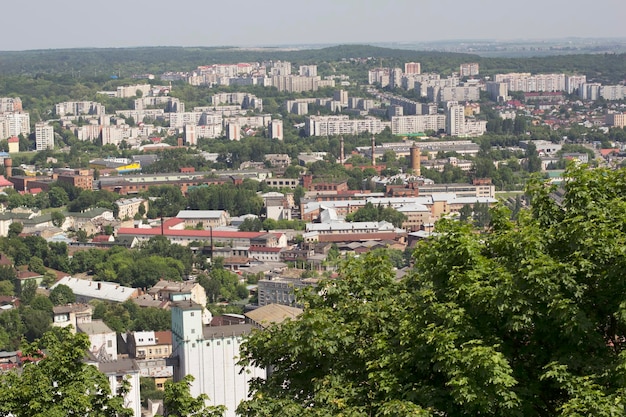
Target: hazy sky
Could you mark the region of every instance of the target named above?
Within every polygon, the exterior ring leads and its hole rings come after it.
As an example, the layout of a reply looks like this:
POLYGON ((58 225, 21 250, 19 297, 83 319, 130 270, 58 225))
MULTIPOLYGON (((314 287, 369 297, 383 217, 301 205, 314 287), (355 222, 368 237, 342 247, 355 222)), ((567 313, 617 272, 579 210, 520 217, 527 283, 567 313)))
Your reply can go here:
POLYGON ((4 35, 0 37, 0 50, 15 50, 90 47, 176 46, 264 46, 292 44, 324 44, 425 41, 456 39, 499 39, 585 37, 626 37, 626 0, 565 1, 549 0, 528 0, 524 1, 494 0, 461 1, 445 0, 271 0, 260 1, 242 0, 183 0, 179 1, 149 0, 108 0, 102 1, 54 0, 40 0, 22 1, 6 1, 0 9, 3 17, 1 27, 4 35))

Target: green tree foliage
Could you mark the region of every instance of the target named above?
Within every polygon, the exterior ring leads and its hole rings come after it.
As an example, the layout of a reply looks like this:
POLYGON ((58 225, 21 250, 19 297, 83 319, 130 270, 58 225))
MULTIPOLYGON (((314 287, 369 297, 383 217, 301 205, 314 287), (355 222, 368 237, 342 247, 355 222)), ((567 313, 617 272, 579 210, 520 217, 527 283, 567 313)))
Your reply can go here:
POLYGON ((24 355, 33 359, 34 363, 26 363, 20 373, 14 371, 0 375, 0 415, 5 416, 25 417, 82 415, 112 417, 132 416, 132 410, 123 407, 123 398, 119 395, 112 394, 107 377, 98 371, 96 367, 84 363, 83 360, 89 347, 89 338, 83 334, 72 334, 67 328, 47 333, 39 340, 22 348, 24 355))
POLYGON ((233 216, 238 216, 246 214, 252 214, 259 215, 263 206, 263 201, 256 193, 258 187, 258 183, 254 182, 254 189, 249 189, 242 187, 236 187, 231 184, 202 186, 190 190, 188 194, 188 204, 190 209, 199 210, 226 210, 233 216))
POLYGON ((247 218, 242 222, 238 228, 239 231, 254 232, 259 232, 263 227, 263 223, 258 217, 256 218, 247 218))
POLYGON ((60 211, 56 210, 49 213, 51 214, 52 224, 56 227, 61 227, 65 221, 65 216, 60 211))
POLYGON ((393 224, 396 227, 401 227, 403 222, 406 221, 406 216, 396 210, 392 207, 374 206, 371 202, 367 202, 363 207, 352 213, 346 216, 346 220, 350 222, 386 221, 393 224))
POLYGON ((58 284, 55 288, 51 290, 49 296, 50 300, 55 306, 59 305, 63 305, 76 302, 76 297, 74 293, 71 288, 62 284, 58 284))
POLYGON ((190 416, 205 417, 221 417, 225 410, 225 406, 207 406, 208 395, 202 394, 195 398, 190 394, 190 386, 194 379, 191 375, 186 375, 183 379, 177 382, 169 381, 165 382, 165 387, 164 400, 163 404, 165 409, 165 417, 186 417, 190 416))
POLYGON ((306 308, 300 318, 252 335, 245 345, 242 363, 273 367, 268 379, 254 382, 252 397, 238 408, 243 416, 393 415, 454 416, 611 416, 624 415, 626 348, 626 285, 622 272, 626 266, 623 250, 626 239, 624 171, 569 169, 562 199, 552 199, 552 189, 536 179, 528 186, 532 210, 521 210, 517 222, 510 221, 510 212, 501 207, 492 210, 490 229, 477 231, 469 224, 445 219, 438 223, 437 236, 418 246, 414 254, 414 269, 404 280, 397 282, 387 259, 370 254, 361 259, 348 261, 337 280, 323 282, 319 288, 301 297, 306 308))
POLYGON ((8 232, 8 236, 9 238, 16 237, 22 232, 23 228, 23 224, 19 222, 13 222, 9 225, 8 232))

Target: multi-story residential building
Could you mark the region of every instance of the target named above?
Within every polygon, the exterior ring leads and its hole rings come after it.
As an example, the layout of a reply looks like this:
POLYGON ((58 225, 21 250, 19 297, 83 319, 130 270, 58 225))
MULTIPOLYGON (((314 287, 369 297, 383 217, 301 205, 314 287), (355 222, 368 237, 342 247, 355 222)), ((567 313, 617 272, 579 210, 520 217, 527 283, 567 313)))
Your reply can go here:
POLYGON ((600 88, 603 86, 599 83, 584 83, 579 86, 578 95, 581 99, 585 100, 589 100, 596 101, 600 96, 600 88))
POLYGON ((218 106, 226 104, 229 105, 234 105, 232 104, 240 105, 244 109, 256 109, 262 112, 262 100, 255 96, 251 94, 238 92, 232 93, 220 93, 216 94, 211 97, 211 104, 214 106, 218 106))
POLYGON ((626 113, 609 113, 608 115, 607 113, 606 121, 607 125, 614 127, 620 127, 622 128, 626 126, 626 113))
POLYGON ((27 136, 31 134, 30 123, 30 117, 28 112, 14 112, 12 113, 4 113, 0 114, 0 139, 4 139, 20 135, 27 136))
POLYGON ((299 67, 299 75, 307 77, 315 77, 318 75, 317 72, 317 65, 303 65, 299 67))
POLYGON ((177 214, 176 218, 184 221, 185 228, 186 227, 196 228, 200 223, 204 229, 207 230, 211 227, 222 227, 230 224, 230 217, 228 212, 224 210, 182 210, 177 214))
POLYGON ((132 417, 141 417, 140 380, 140 370, 136 362, 131 359, 123 359, 121 358, 110 362, 110 360, 93 363, 100 371, 105 374, 109 382, 110 389, 112 393, 118 393, 123 388, 128 390, 123 396, 123 401, 124 407, 132 409, 132 417))
POLYGON ((99 103, 90 101, 71 101, 69 102, 65 102, 59 103, 55 105, 55 114, 59 117, 63 117, 69 115, 77 116, 82 115, 96 115, 98 116, 106 114, 105 110, 105 106, 99 103))
POLYGON ((508 90, 508 84, 504 82, 486 82, 486 89, 492 101, 501 102, 507 100, 509 95, 508 90))
POLYGON ((0 97, 0 113, 5 113, 22 112, 23 108, 22 107, 22 100, 18 97, 13 98, 11 97, 0 97))
POLYGON ((368 71, 368 82, 371 86, 371 84, 379 84, 383 88, 389 86, 390 78, 390 72, 389 68, 376 68, 368 71))
POLYGON ((451 136, 463 136, 465 133, 464 125, 465 125, 464 107, 455 102, 448 102, 446 114, 446 133, 451 136))
POLYGON ((134 104, 134 110, 144 110, 149 107, 153 107, 164 106, 164 112, 171 113, 185 112, 185 104, 178 99, 178 98, 166 96, 148 96, 135 99, 134 104))
POLYGON ((269 138, 274 139, 283 140, 284 136, 283 135, 283 124, 282 120, 274 119, 273 119, 268 126, 268 132, 269 138))
POLYGON ((251 332, 253 327, 248 324, 242 324, 222 326, 204 326, 201 318, 202 314, 202 306, 190 301, 172 303, 172 339, 173 351, 172 356, 178 358, 178 365, 174 370, 174 378, 177 382, 187 375, 192 375, 194 379, 190 386, 190 394, 195 397, 201 394, 208 394, 210 405, 222 405, 226 407, 225 417, 236 417, 235 411, 239 403, 248 398, 250 391, 249 384, 253 379, 266 377, 267 373, 265 369, 250 366, 243 368, 237 364, 241 354, 240 347, 244 338, 251 332))
POLYGON ((129 332, 127 340, 129 356, 134 359, 147 360, 167 358, 172 354, 172 336, 171 331, 137 331, 135 332, 129 332))
POLYGON ((54 128, 45 122, 38 122, 35 126, 35 130, 36 150, 40 151, 48 149, 53 149, 55 144, 54 141, 54 128))
POLYGON ((423 133, 430 130, 437 132, 446 129, 446 116, 444 115, 432 114, 434 115, 422 115, 396 116, 391 118, 391 129, 393 134, 423 133))
POLYGON ((605 86, 601 86, 599 90, 599 96, 604 99, 611 101, 616 100, 620 100, 624 99, 624 95, 625 89, 623 85, 609 85, 605 86))
POLYGON ((272 62, 271 65, 270 71, 270 75, 275 76, 275 75, 282 76, 291 75, 292 66, 290 62, 276 61, 278 62, 272 62))
POLYGON ((71 332, 75 334, 79 324, 88 323, 92 322, 92 306, 88 304, 76 303, 66 305, 53 307, 53 320, 52 325, 58 327, 65 327, 72 326, 71 332))
POLYGON ((88 169, 63 169, 56 173, 55 173, 57 181, 61 183, 65 183, 77 188, 84 190, 93 190, 93 171, 88 169))
POLYGON ((288 306, 293 306, 297 305, 296 290, 312 286, 318 281, 316 280, 297 278, 277 277, 273 277, 259 280, 258 285, 258 305, 262 307, 267 305, 276 304, 288 306))
POLYGON ((532 75, 529 73, 510 73, 506 74, 496 74, 494 78, 494 82, 504 82, 508 84, 509 91, 536 92, 546 92, 565 91, 565 74, 540 74, 532 75))
POLYGON ((460 65, 459 75, 462 77, 471 77, 479 75, 479 64, 477 63, 464 63, 460 65))
POLYGON ((401 68, 391 68, 389 72, 389 84, 390 88, 400 88, 402 85, 402 78, 403 74, 401 68))
POLYGON ((408 62, 404 64, 404 73, 407 74, 421 74, 421 64, 418 62, 408 62))
POLYGON ((440 102, 457 101, 461 102, 472 101, 478 101, 480 98, 480 90, 478 86, 465 86, 435 86, 427 88, 427 96, 430 101, 435 102, 440 102))
POLYGON ((140 213, 140 207, 144 207, 144 213, 148 211, 149 207, 149 201, 141 198, 131 198, 129 199, 122 199, 115 202, 119 210, 118 214, 118 218, 123 219, 130 218, 128 219, 133 219, 136 214, 140 213))
POLYGON ((84 333, 89 337, 90 343, 89 351, 100 361, 116 361, 118 356, 117 343, 117 339, 116 332, 112 330, 101 320, 92 320, 91 322, 77 323, 77 329, 79 333, 84 333))
POLYGON ((332 136, 346 134, 359 134, 368 132, 372 134, 380 134, 386 127, 390 126, 390 122, 384 122, 379 119, 374 118, 358 119, 351 119, 346 115, 338 116, 308 116, 305 123, 305 131, 307 136, 332 136))
POLYGON ((565 91, 569 94, 573 94, 578 92, 579 87, 587 82, 585 75, 567 75, 565 79, 565 91))

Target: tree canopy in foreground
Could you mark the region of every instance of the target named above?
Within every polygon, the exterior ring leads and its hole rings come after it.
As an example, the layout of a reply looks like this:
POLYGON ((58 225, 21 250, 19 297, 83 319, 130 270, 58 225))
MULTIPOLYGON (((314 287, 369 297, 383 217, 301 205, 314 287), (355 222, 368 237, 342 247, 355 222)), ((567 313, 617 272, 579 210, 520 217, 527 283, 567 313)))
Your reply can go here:
POLYGON ((86 334, 73 334, 67 329, 60 330, 46 333, 43 338, 25 347, 22 351, 25 358, 30 358, 19 373, 14 371, 0 375, 0 416, 27 417, 54 417, 77 416, 112 417, 129 417, 133 415, 132 409, 124 408, 123 392, 111 394, 108 378, 95 367, 84 362, 84 358, 89 346, 89 340, 86 334))
POLYGON ((479 233, 466 223, 443 220, 438 225, 439 236, 419 246, 414 253, 415 268, 400 282, 386 259, 372 255, 348 261, 341 272, 342 279, 324 282, 316 292, 305 295, 305 309, 300 318, 255 334, 245 343, 242 362, 273 369, 267 380, 255 381, 252 398, 238 407, 243 416, 546 416, 624 416, 626 377, 626 195, 626 171, 571 169, 567 172, 564 193, 554 199, 553 189, 536 180, 528 186, 533 209, 522 213, 514 224, 505 208, 493 209, 490 228, 479 233))

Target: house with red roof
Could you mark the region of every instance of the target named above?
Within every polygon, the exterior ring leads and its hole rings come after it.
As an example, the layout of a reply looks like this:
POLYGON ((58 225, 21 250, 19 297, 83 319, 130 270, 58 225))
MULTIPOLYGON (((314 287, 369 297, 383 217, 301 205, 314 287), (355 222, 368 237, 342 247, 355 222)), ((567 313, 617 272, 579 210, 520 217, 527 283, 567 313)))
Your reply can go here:
POLYGON ((144 228, 146 227, 122 228, 118 229, 117 233, 117 237, 135 237, 140 241, 146 241, 155 236, 162 235, 168 238, 171 243, 175 243, 186 246, 193 242, 202 242, 206 245, 212 244, 234 247, 249 247, 253 246, 268 247, 277 247, 282 248, 287 246, 287 238, 285 234, 281 233, 251 232, 214 230, 194 230, 184 229, 184 221, 177 219, 170 219, 165 221, 162 227, 144 228))

